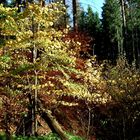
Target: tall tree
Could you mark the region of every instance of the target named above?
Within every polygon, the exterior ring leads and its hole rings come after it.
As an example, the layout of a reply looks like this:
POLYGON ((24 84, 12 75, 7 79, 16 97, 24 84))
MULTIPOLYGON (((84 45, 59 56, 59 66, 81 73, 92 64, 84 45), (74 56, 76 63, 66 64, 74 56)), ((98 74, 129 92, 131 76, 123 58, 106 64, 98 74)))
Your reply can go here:
POLYGON ((81 31, 86 31, 86 13, 82 7, 78 14, 78 30, 81 31))
POLYGON ((101 24, 98 13, 97 12, 93 12, 92 7, 88 6, 86 18, 86 24, 87 30, 90 36, 94 38, 94 42, 93 43, 95 44, 91 44, 91 51, 90 53, 91 55, 96 54, 98 56, 99 56, 99 52, 98 52, 100 48, 101 44, 101 40, 100 36, 101 30, 101 24))
MULTIPOLYGON (((11 65, 9 65, 8 69, 11 74, 15 79, 16 84, 21 86, 22 88, 20 91, 20 93, 26 92, 29 96, 30 111, 30 115, 28 112, 27 115, 31 123, 30 124, 31 130, 30 134, 34 136, 37 131, 37 113, 39 108, 38 103, 38 96, 40 92, 41 88, 45 88, 48 84, 44 83, 43 79, 39 77, 44 73, 51 70, 62 70, 61 64, 64 62, 65 67, 69 63, 68 61, 73 59, 72 57, 70 58, 64 51, 66 46, 60 40, 62 39, 62 35, 61 31, 56 31, 53 27, 54 22, 58 20, 62 13, 61 8, 62 5, 58 6, 55 4, 51 7, 47 7, 47 6, 43 8, 36 4, 30 4, 22 13, 18 14, 14 8, 12 9, 9 8, 5 9, 1 6, 0 8, 0 12, 3 12, 3 16, 0 20, 1 30, 1 35, 17 35, 15 40, 8 39, 7 41, 5 38, 5 44, 1 46, 4 48, 7 46, 11 48, 7 49, 6 48, 7 54, 4 53, 0 56, 0 58, 4 58, 8 54, 7 58, 11 65), (19 80, 16 77, 17 74, 22 79, 18 84, 19 80), (64 57, 65 59, 62 63, 61 57, 64 57), (14 60, 16 58, 14 62, 9 60, 14 60), (52 9, 50 10, 49 12, 48 8, 52 9), (48 71, 46 68, 49 67, 48 71), (60 49, 60 54, 58 53, 60 49), (45 61, 48 59, 50 61, 45 61)), ((60 131, 63 140, 67 139, 61 128, 57 125, 55 121, 53 121, 52 117, 48 117, 54 122, 52 122, 53 130, 59 133, 60 131)), ((18 88, 11 87, 11 91, 16 92, 18 88)), ((5 83, 7 84, 11 86, 11 83, 5 83)), ((49 85, 52 85, 50 80, 49 85)), ((55 90, 55 87, 52 89, 55 90)), ((48 114, 50 116, 49 112, 48 114)), ((11 80, 12 82, 12 77, 11 80)))
POLYGON ((77 0, 72 0, 73 10, 73 27, 76 32, 78 27, 77 22, 77 0))
POLYGON ((96 35, 99 31, 101 29, 101 25, 100 22, 101 24, 98 13, 97 12, 93 12, 92 7, 88 6, 86 17, 86 23, 87 29, 90 34, 90 35, 94 37, 95 36, 96 38, 96 35))
POLYGON ((110 60, 115 61, 118 55, 122 55, 123 53, 122 35, 122 22, 121 9, 120 4, 118 0, 106 0, 104 5, 103 7, 103 11, 102 15, 103 19, 102 20, 104 36, 104 56, 106 56, 105 58, 110 60))
MULTIPOLYGON (((3 82, 0 86, 1 91, 5 94, 14 96, 14 94, 21 94, 25 97, 24 101, 25 101, 28 108, 26 108, 24 113, 27 114, 22 118, 26 118, 27 122, 23 122, 25 126, 23 130, 27 129, 26 132, 19 128, 17 128, 17 134, 35 135, 37 130, 37 115, 39 115, 46 121, 53 132, 57 133, 61 136, 62 140, 68 140, 67 136, 61 128, 59 124, 51 114, 51 108, 44 109, 44 106, 39 97, 39 95, 50 95, 55 96, 54 104, 57 105, 57 99, 63 96, 76 97, 81 99, 86 97, 86 99, 91 100, 93 99, 92 95, 89 90, 86 83, 81 82, 85 76, 85 70, 83 73, 82 69, 77 68, 75 55, 75 51, 71 47, 69 43, 71 40, 65 41, 64 36, 64 32, 55 28, 54 27, 54 23, 61 17, 62 11, 62 5, 56 4, 49 5, 42 8, 39 4, 28 4, 24 11, 18 14, 16 8, 5 8, 0 4, 0 13, 4 13, 0 19, 1 34, 4 36, 13 35, 15 36, 15 40, 9 38, 5 38, 5 43, 1 44, 0 51, 0 81, 2 78, 3 82)), ((23 121, 19 122, 19 126, 21 126, 23 121)), ((84 70, 85 65, 82 65, 84 70)))
MULTIPOLYGON (((124 0, 120 0, 121 10, 122 16, 122 20, 123 26, 122 31, 123 37, 122 35, 123 39, 123 47, 126 51, 126 37, 127 33, 126 28, 126 14, 125 5, 125 1, 124 0)), ((124 53, 124 52, 123 51, 123 53, 124 53)))
POLYGON ((140 32, 140 16, 139 1, 137 0, 128 0, 127 2, 126 13, 127 25, 126 29, 128 33, 127 32, 126 43, 128 49, 127 50, 129 51, 126 51, 126 56, 129 61, 130 64, 134 63, 137 66, 135 67, 140 67, 140 50, 139 46, 140 42, 139 36, 140 32))
POLYGON ((89 52, 91 56, 92 55, 97 54, 95 55, 99 56, 99 54, 101 43, 102 42, 101 39, 101 22, 99 18, 99 16, 97 12, 93 12, 93 11, 92 7, 88 6, 87 11, 86 13, 82 8, 78 17, 78 25, 79 31, 85 32, 86 33, 91 37, 92 37, 94 41, 92 41, 92 42, 89 47, 90 47, 90 50, 92 51, 89 52))

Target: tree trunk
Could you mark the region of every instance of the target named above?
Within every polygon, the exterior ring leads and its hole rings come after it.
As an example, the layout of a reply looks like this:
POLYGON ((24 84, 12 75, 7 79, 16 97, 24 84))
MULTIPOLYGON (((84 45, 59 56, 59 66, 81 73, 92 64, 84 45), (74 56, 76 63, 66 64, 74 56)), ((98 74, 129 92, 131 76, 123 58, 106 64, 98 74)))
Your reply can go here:
POLYGON ((77 32, 78 27, 77 22, 77 0, 72 0, 73 10, 73 27, 76 32, 77 32))
POLYGON ((63 4, 66 5, 66 1, 64 0, 63 0, 63 4))
MULTIPOLYGON (((35 78, 34 83, 34 90, 33 88, 34 94, 32 95, 34 100, 34 101, 32 109, 32 122, 33 120, 32 129, 32 135, 36 135, 34 134, 37 133, 37 120, 36 116, 37 110, 37 102, 38 88, 37 90, 38 80, 37 71, 38 70, 34 69, 34 74, 35 78)), ((36 64, 37 56, 37 48, 35 43, 33 43, 33 49, 32 53, 33 59, 33 64, 35 65, 36 64)), ((36 30, 34 20, 34 15, 32 15, 32 27, 33 37, 33 41, 35 41, 35 33, 38 28, 36 30)))
POLYGON ((49 127, 52 131, 54 133, 58 134, 62 140, 68 140, 68 137, 62 129, 60 125, 56 119, 52 114, 51 110, 45 110, 45 109, 41 103, 42 102, 38 100, 38 110, 39 114, 45 121, 48 125, 49 127))
POLYGON ((33 118, 32 120, 33 113, 32 115, 33 111, 33 101, 34 103, 32 95, 29 93, 28 93, 27 97, 29 101, 28 110, 27 114, 22 117, 18 126, 17 125, 16 134, 17 135, 29 136, 33 135, 33 131, 32 133, 33 129, 32 127, 33 125, 33 118))
POLYGON ((125 4, 124 0, 120 0, 121 7, 122 15, 123 27, 123 31, 122 29, 123 33, 123 55, 125 55, 126 51, 126 21, 125 8, 125 4))
POLYGON ((38 84, 38 80, 37 71, 36 70, 34 71, 35 75, 35 83, 34 96, 34 134, 37 133, 37 117, 36 119, 37 115, 36 116, 37 113, 37 104, 38 92, 37 88, 36 88, 38 84))
MULTIPOLYGON (((64 18, 64 28, 66 28, 67 22, 67 11, 65 11, 64 18)), ((66 8, 66 2, 67 1, 63 0, 63 3, 66 8)))

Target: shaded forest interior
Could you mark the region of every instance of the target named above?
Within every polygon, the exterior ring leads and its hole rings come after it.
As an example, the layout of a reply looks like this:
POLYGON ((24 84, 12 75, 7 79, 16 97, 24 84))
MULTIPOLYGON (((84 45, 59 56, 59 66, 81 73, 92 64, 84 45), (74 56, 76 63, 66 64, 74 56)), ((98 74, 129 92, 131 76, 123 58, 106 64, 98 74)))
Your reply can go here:
POLYGON ((56 134, 54 139, 71 140, 140 140, 140 4, 139 0, 105 0, 102 9, 102 17, 100 18, 98 12, 94 12, 92 6, 88 6, 86 12, 78 0, 46 0, 48 1, 41 0, 37 1, 31 0, 13 0, 9 1, 5 0, 1 0, 0 11, 0 113, 0 139, 12 139, 20 137, 32 138, 45 139, 45 136, 50 135, 50 139, 54 140, 50 132, 56 134))

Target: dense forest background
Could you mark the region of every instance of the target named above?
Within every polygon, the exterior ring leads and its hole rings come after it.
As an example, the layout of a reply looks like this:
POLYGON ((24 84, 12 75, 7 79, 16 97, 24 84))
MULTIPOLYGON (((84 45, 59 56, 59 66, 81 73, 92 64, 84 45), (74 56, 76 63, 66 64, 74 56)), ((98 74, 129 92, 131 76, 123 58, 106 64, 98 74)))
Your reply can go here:
POLYGON ((62 0, 41 0, 37 1, 31 0, 13 0, 9 1, 5 0, 0 0, 0 92, 0 139, 22 139, 75 140, 79 139, 96 140, 140 140, 140 46, 140 0, 105 0, 102 10, 102 16, 100 20, 98 13, 93 11, 93 7, 89 5, 86 11, 81 6, 78 0, 62 0))

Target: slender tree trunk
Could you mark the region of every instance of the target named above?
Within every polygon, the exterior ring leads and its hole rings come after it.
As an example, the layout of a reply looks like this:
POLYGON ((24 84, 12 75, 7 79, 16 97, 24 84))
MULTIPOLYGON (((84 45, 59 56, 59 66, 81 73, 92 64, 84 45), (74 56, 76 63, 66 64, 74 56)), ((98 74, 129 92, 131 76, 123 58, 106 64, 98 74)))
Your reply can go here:
POLYGON ((88 120, 87 133, 87 139, 89 139, 90 133, 91 120, 91 108, 88 108, 88 120))
POLYGON ((126 21, 125 8, 125 4, 124 0, 120 0, 121 7, 122 15, 123 28, 122 32, 123 30, 123 55, 125 55, 126 51, 126 21))
POLYGON ((77 22, 77 0, 72 0, 73 10, 73 27, 76 32, 77 32, 78 27, 77 22))
MULTIPOLYGON (((67 11, 65 11, 64 18, 64 28, 66 28, 67 22, 67 11)), ((66 8, 66 2, 67 1, 63 0, 63 3, 66 8)))
POLYGON ((35 75, 35 83, 34 96, 34 130, 36 134, 37 132, 37 117, 36 119, 37 115, 37 100, 38 96, 37 98, 38 94, 38 89, 36 88, 38 84, 38 80, 37 71, 36 70, 34 71, 35 75))
POLYGON ((119 37, 120 36, 118 32, 118 28, 117 30, 117 36, 119 39, 117 41, 118 54, 118 56, 121 56, 122 54, 122 49, 121 51, 122 48, 121 41, 119 37))
POLYGON ((135 50, 136 52, 135 47, 134 34, 134 30, 132 28, 132 34, 131 32, 132 40, 132 47, 133 53, 132 51, 133 55, 133 59, 134 63, 136 63, 136 59, 135 52, 135 50))
MULTIPOLYGON (((36 116, 37 110, 37 102, 38 88, 37 90, 38 80, 37 71, 35 68, 34 73, 35 78, 34 85, 34 95, 33 96, 34 100, 32 101, 34 101, 33 105, 34 105, 32 108, 32 122, 33 120, 32 129, 32 135, 36 135, 34 134, 37 133, 37 120, 36 116)), ((35 25, 34 20, 34 16, 33 14, 32 21, 32 25, 33 39, 33 64, 37 63, 36 62, 37 56, 37 48, 34 42, 35 40, 35 25)))
POLYGON ((63 4, 66 5, 66 1, 64 0, 63 0, 63 4))
POLYGON ((138 39, 139 41, 138 34, 138 30, 136 28, 136 45, 137 57, 137 67, 140 68, 140 53, 139 46, 139 42, 138 39))
POLYGON ((126 140, 126 129, 125 120, 125 116, 123 116, 123 140, 126 140))
POLYGON ((25 127, 26 122, 25 121, 25 116, 23 119, 23 136, 27 135, 26 134, 25 130, 26 132, 25 127))

